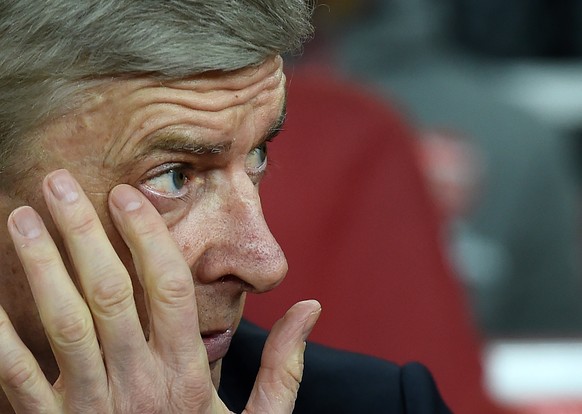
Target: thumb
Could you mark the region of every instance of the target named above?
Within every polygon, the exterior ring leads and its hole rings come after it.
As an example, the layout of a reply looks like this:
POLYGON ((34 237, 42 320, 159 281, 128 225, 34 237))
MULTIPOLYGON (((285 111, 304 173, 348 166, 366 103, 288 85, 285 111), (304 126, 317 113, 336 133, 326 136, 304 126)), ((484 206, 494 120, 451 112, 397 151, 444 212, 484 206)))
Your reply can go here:
POLYGON ((302 377, 305 340, 313 328, 321 312, 321 305, 314 299, 297 303, 288 310, 283 318, 276 323, 268 337, 263 352, 260 367, 255 384, 245 410, 242 414, 254 414, 263 413, 276 414, 291 413, 293 409, 302 377))

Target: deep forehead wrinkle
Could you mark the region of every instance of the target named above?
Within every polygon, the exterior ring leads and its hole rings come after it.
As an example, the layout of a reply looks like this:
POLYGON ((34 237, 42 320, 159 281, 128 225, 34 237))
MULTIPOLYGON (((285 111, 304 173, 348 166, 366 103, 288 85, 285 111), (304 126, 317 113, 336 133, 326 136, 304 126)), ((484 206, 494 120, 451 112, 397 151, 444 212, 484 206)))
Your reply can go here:
POLYGON ((283 65, 273 66, 268 62, 258 68, 254 68, 250 76, 246 74, 247 69, 234 72, 222 74, 222 78, 216 74, 203 74, 186 81, 143 84, 136 83, 137 88, 132 94, 132 100, 138 107, 156 103, 170 102, 191 109, 212 112, 218 112, 224 109, 249 102, 265 91, 274 90, 278 88, 284 80, 283 65), (155 88, 155 93, 153 100, 149 93, 155 88))
MULTIPOLYGON (((193 110, 197 113, 196 122, 198 126, 213 129, 221 129, 224 121, 214 116, 227 109, 243 106, 251 102, 258 104, 267 96, 276 92, 280 88, 284 91, 285 76, 282 70, 282 59, 277 56, 256 67, 242 69, 231 73, 215 74, 203 74, 187 81, 170 82, 164 85, 147 84, 148 80, 137 81, 133 86, 135 89, 127 94, 126 105, 133 113, 121 135, 123 138, 112 144, 107 152, 105 165, 112 154, 121 154, 126 148, 136 145, 144 137, 162 130, 171 123, 180 123, 177 110, 173 116, 158 117, 155 112, 164 106, 173 105, 177 108, 193 110)), ((208 152, 200 147, 196 152, 208 152)), ((116 99, 108 99, 109 102, 118 103, 116 99)), ((217 152, 216 148, 210 152, 217 152)))
MULTIPOLYGON (((227 140, 216 143, 211 143, 207 142, 203 139, 189 135, 179 131, 159 131, 145 138, 142 146, 131 160, 121 165, 122 169, 127 167, 137 161, 145 159, 153 155, 161 153, 179 153, 191 156, 198 156, 210 154, 220 154, 227 153, 231 148, 234 140, 227 140)), ((286 114, 287 102, 285 97, 281 111, 278 117, 271 125, 266 132, 254 145, 257 146, 276 137, 282 129, 286 118, 286 114)))
MULTIPOLYGON (((141 158, 146 157, 150 154, 158 152, 175 153, 183 153, 191 155, 220 154, 230 151, 234 140, 227 140, 216 143, 208 143, 203 139, 187 136, 179 132, 171 131, 161 131, 146 138, 147 143, 143 149, 139 150, 136 158, 141 158)), ((286 118, 286 98, 284 99, 282 110, 277 118, 271 125, 267 131, 255 144, 258 145, 271 140, 281 131, 286 118)))
POLYGON ((172 81, 160 81, 153 78, 139 78, 128 80, 125 87, 120 88, 118 84, 112 84, 108 82, 97 82, 95 87, 88 90, 86 98, 84 112, 88 113, 95 112, 105 105, 111 105, 120 100, 129 97, 136 108, 158 102, 162 103, 170 101, 175 104, 194 109, 216 112, 241 102, 250 100, 266 88, 276 88, 284 77, 283 72, 283 62, 281 56, 276 56, 255 67, 244 68, 231 72, 211 72, 200 74, 188 79, 172 81), (148 90, 156 89, 155 98, 148 97, 148 90), (223 99, 217 94, 226 95, 223 99), (233 92, 228 95, 223 92, 233 92))

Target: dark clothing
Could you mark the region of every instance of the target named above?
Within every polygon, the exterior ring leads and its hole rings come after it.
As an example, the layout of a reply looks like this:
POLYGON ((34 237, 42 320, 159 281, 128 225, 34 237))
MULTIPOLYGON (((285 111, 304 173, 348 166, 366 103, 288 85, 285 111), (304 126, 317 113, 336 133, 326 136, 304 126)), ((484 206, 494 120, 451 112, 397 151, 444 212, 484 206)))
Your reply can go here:
MULTIPOLYGON (((447 414, 452 412, 446 407, 431 375, 425 367, 417 363, 411 363, 401 367, 393 363, 368 356, 335 350, 309 342, 305 355, 305 369, 294 412, 301 414, 312 413, 316 414, 369 413, 447 414)), ((224 402, 235 412, 242 412, 252 389, 260 364, 261 355, 267 332, 243 320, 234 338, 229 351, 223 362, 221 386, 219 392, 224 402)))

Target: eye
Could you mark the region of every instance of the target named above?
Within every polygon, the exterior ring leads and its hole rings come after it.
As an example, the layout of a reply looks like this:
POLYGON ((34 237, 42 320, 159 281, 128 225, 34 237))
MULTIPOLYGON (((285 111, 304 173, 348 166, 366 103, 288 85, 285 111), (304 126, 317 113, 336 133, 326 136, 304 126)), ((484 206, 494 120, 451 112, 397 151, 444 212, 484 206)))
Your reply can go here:
POLYGON ((187 191, 186 184, 188 183, 189 179, 183 168, 179 166, 172 166, 158 173, 144 182, 144 186, 149 190, 160 195, 167 197, 182 197, 187 191))
POLYGON ((245 168, 247 173, 256 185, 263 176, 267 166, 267 141, 258 146, 248 153, 245 163, 245 168))

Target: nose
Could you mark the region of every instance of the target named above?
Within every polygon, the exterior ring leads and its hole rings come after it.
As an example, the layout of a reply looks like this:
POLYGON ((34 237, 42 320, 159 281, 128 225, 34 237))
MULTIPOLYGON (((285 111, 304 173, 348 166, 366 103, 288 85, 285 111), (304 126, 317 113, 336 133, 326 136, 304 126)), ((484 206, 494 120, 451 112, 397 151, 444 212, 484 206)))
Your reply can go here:
POLYGON ((196 261, 193 267, 193 275, 198 283, 207 284, 234 277, 242 281, 247 290, 258 293, 270 290, 281 282, 287 271, 287 263, 283 252, 266 224, 262 210, 258 190, 244 172, 234 172, 225 177, 221 177, 209 196, 212 200, 207 200, 203 207, 203 222, 196 225, 199 231, 203 226, 204 240, 203 253, 196 261))

